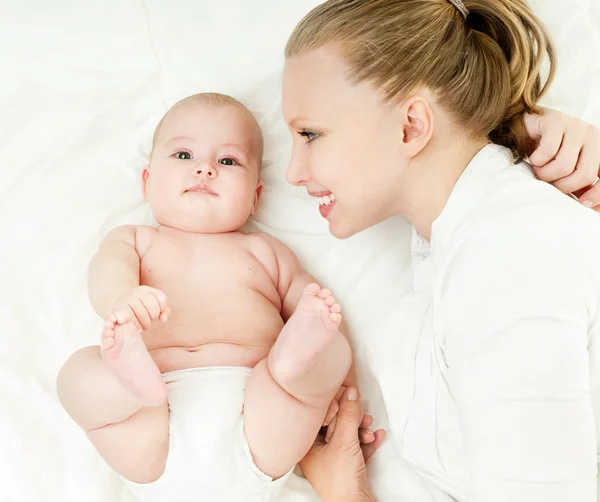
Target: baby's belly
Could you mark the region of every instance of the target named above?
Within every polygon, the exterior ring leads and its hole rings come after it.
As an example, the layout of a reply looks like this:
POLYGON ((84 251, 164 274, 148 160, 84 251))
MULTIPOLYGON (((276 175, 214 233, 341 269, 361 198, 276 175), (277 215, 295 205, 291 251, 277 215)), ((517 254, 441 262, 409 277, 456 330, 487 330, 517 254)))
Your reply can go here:
POLYGON ((279 313, 274 309, 248 311, 246 315, 223 319, 213 318, 209 321, 201 319, 194 315, 188 316, 181 312, 165 325, 159 325, 143 336, 149 351, 162 373, 186 368, 224 366, 253 367, 268 354, 283 326, 283 322, 279 313))
POLYGON ((261 360, 267 356, 270 348, 254 348, 225 343, 208 343, 193 349, 175 346, 165 347, 149 350, 161 373, 183 369, 202 367, 231 366, 253 368, 261 360))

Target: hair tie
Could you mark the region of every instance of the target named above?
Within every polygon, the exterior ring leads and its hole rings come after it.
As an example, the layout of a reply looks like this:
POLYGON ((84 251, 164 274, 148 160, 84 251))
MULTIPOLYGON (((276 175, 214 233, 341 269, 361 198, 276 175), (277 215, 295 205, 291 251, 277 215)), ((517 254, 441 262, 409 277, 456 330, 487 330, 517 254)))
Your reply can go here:
POLYGON ((465 19, 469 16, 469 11, 464 4, 462 0, 448 0, 452 5, 458 9, 465 19))

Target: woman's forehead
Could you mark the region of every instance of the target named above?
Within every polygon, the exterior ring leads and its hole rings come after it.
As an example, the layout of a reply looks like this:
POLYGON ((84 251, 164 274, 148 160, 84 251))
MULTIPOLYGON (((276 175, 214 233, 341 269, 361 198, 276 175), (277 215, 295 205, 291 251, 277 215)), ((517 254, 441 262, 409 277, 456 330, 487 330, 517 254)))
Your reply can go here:
POLYGON ((284 68, 283 81, 284 91, 290 91, 295 92, 298 88, 307 87, 311 88, 318 87, 326 89, 331 86, 338 86, 344 80, 348 68, 341 55, 326 47, 323 47, 305 52, 287 59, 284 68))
POLYGON ((283 113, 288 125, 298 117, 318 120, 319 117, 326 116, 331 119, 357 109, 363 104, 372 107, 376 102, 380 102, 378 93, 367 83, 354 83, 349 77, 349 68, 338 48, 332 47, 321 47, 292 57, 287 59, 284 67, 282 97, 283 113))

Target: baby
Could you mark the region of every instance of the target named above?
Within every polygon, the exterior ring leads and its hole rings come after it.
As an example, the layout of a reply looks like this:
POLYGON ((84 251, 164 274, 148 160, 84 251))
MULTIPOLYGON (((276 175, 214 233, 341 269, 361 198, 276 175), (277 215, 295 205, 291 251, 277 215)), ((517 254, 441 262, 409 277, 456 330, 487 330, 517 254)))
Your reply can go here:
POLYGON ((159 226, 125 226, 114 229, 104 239, 90 265, 89 292, 92 305, 105 322, 100 346, 87 347, 72 354, 57 378, 59 400, 75 422, 82 427, 104 460, 125 479, 138 499, 145 501, 272 501, 291 469, 307 453, 324 421, 328 407, 349 372, 352 359, 350 347, 340 330, 341 310, 330 292, 316 285, 287 247, 267 234, 239 232, 249 216, 255 213, 262 189, 259 174, 262 155, 262 133, 249 111, 231 97, 215 94, 199 94, 180 101, 169 110, 156 129, 150 163, 142 172, 143 193, 159 226))

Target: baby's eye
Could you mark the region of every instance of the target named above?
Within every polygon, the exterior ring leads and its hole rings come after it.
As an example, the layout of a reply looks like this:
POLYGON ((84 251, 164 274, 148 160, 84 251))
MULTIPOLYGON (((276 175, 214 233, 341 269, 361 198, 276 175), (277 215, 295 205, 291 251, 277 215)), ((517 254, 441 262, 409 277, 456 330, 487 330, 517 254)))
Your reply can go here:
POLYGON ((185 151, 180 151, 175 153, 175 158, 182 160, 190 160, 192 157, 190 153, 185 151))
POLYGON ((236 165, 238 164, 236 160, 231 158, 224 158, 219 160, 219 163, 223 165, 230 166, 236 165))
POLYGON ((320 136, 316 133, 311 131, 304 130, 298 132, 299 135, 304 137, 307 138, 307 143, 309 143, 313 141, 319 137, 320 136))

